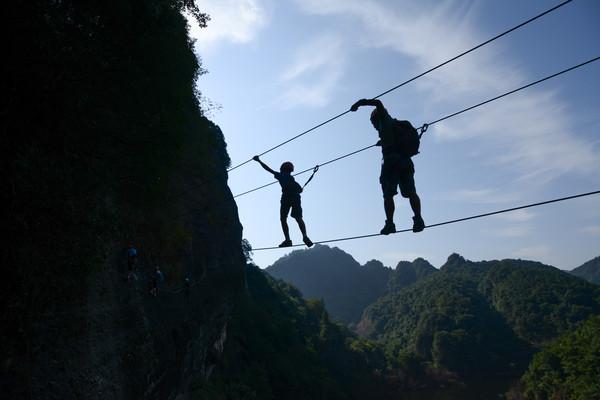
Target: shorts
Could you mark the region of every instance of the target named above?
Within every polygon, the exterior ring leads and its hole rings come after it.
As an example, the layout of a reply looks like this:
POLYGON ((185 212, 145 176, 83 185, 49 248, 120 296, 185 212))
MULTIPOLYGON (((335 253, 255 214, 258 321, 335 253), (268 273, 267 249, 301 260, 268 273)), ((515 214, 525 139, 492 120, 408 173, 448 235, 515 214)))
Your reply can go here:
POLYGON ((291 208, 291 218, 298 219, 302 218, 302 212, 300 196, 289 198, 281 197, 280 218, 283 219, 287 218, 288 214, 291 208))
POLYGON ((390 155, 385 157, 381 169, 380 182, 382 189, 384 198, 394 196, 398 193, 397 188, 399 185, 401 195, 406 198, 407 198, 416 193, 414 178, 414 165, 411 159, 403 156, 390 155))

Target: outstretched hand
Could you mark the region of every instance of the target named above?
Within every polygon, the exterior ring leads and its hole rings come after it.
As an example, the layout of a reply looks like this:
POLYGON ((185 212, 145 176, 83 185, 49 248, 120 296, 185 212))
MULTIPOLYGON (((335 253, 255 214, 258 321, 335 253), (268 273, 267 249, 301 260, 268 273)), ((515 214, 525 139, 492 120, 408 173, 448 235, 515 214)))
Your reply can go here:
POLYGON ((360 105, 360 100, 358 101, 351 106, 350 111, 354 112, 357 111, 360 105))
POLYGON ((254 161, 260 161, 259 156, 257 155, 252 158, 254 161))

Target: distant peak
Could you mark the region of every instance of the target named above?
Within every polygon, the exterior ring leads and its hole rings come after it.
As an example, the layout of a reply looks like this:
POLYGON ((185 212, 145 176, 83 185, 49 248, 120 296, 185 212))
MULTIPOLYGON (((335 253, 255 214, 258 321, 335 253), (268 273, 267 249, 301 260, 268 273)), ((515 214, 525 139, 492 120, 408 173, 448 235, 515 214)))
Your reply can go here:
POLYGON ((372 259, 364 264, 363 267, 368 268, 377 268, 379 269, 386 268, 384 264, 380 261, 375 259, 372 259))
POLYGON ((465 258, 460 255, 457 253, 452 253, 448 258, 446 262, 442 268, 445 268, 457 266, 465 263, 466 262, 465 258))
POLYGON ((399 261, 395 269, 398 270, 408 269, 412 269, 412 263, 408 261, 399 261))

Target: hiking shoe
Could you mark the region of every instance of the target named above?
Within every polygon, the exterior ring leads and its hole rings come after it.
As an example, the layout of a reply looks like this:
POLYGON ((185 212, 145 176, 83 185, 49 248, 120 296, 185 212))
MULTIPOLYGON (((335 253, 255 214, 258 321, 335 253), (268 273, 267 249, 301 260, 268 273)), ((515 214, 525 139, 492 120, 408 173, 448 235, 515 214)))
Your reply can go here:
POLYGON ((421 216, 414 216, 413 219, 413 227, 412 229, 414 233, 420 232, 424 230, 425 226, 424 222, 421 216))
POLYGON ((292 241, 290 240, 284 240, 278 247, 284 248, 282 247, 288 247, 292 246, 292 241))
POLYGON ((309 247, 313 246, 313 242, 306 236, 305 237, 304 235, 303 240, 307 247, 309 247))
POLYGON ((385 226, 381 229, 380 234, 386 235, 397 232, 396 231, 395 223, 386 221, 385 226))

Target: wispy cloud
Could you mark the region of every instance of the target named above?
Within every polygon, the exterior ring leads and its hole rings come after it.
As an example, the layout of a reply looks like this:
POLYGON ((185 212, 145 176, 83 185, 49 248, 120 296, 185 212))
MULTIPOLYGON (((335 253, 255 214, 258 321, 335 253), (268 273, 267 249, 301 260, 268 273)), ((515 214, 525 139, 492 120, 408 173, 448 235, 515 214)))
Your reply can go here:
POLYGON ((600 235, 600 225, 594 225, 590 226, 587 226, 581 229, 581 232, 588 234, 595 235, 600 235))
POLYGON ((487 230, 487 232, 495 236, 507 238, 511 238, 524 237, 531 235, 532 230, 531 226, 527 225, 515 225, 511 226, 502 228, 494 229, 487 230))
POLYGON ((537 245, 535 246, 531 246, 522 248, 513 253, 514 256, 527 259, 538 260, 546 258, 550 255, 551 249, 548 245, 537 245))
MULTIPOLYGON (((477 137, 477 145, 485 148, 486 161, 504 167, 519 179, 529 183, 544 184, 562 175, 570 173, 587 174, 600 168, 599 151, 577 134, 567 108, 556 93, 546 89, 533 88, 456 118, 438 124, 433 131, 438 140, 464 140, 477 137)), ((460 1, 432 2, 425 6, 416 7, 414 3, 407 1, 396 1, 391 4, 372 0, 296 0, 297 4, 306 12, 321 15, 334 15, 356 19, 356 40, 366 46, 392 49, 412 60, 418 71, 431 67, 473 46, 486 38, 477 25, 477 11, 460 1)), ((477 50, 476 56, 468 56, 417 81, 416 85, 428 98, 428 108, 451 112, 513 89, 535 78, 530 74, 518 67, 518 60, 510 60, 500 43, 477 50)), ((554 68, 548 68, 546 74, 567 66, 559 57, 554 68)))
POLYGON ((333 34, 322 34, 301 46, 296 52, 291 63, 287 67, 281 75, 280 79, 285 88, 284 93, 278 101, 286 108, 298 105, 321 107, 327 105, 332 97, 333 91, 342 76, 346 62, 346 56, 340 36, 333 34))
POLYGON ((247 43, 255 39, 260 31, 268 23, 268 13, 266 9, 265 3, 260 0, 203 0, 200 5, 201 11, 209 14, 211 18, 207 28, 200 29, 191 21, 191 30, 190 35, 195 38, 197 47, 203 52, 208 50, 220 42, 247 43))
POLYGON ((508 213, 502 214, 495 216, 497 218, 512 222, 520 222, 529 221, 533 219, 536 215, 535 213, 527 210, 522 209, 520 210, 516 210, 508 213))
POLYGON ((480 189, 462 189, 451 192, 447 195, 447 199, 454 201, 481 204, 498 204, 515 202, 518 198, 517 195, 510 193, 505 193, 494 189, 486 188, 480 189))

